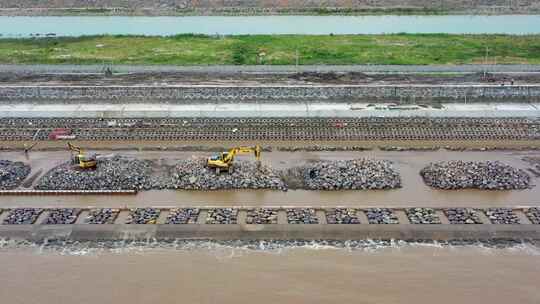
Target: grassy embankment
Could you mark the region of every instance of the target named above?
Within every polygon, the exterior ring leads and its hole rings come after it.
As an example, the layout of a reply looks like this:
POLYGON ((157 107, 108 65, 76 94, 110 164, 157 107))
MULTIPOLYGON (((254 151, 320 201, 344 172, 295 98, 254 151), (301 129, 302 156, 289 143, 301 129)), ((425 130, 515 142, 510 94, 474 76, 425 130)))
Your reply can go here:
POLYGON ((272 36, 268 35, 215 37, 198 35, 183 35, 168 37, 103 36, 72 38, 4 39, 0 39, 0 64, 133 64, 210 65, 228 64, 245 65, 257 64, 284 65, 295 64, 297 52, 299 56, 299 64, 334 64, 338 65, 353 64, 398 64, 402 65, 415 64, 476 64, 485 62, 486 46, 488 50, 488 62, 500 64, 540 64, 540 35, 519 36, 501 35, 456 35, 434 34, 425 35, 403 34, 394 35, 321 35, 317 36, 289 35, 272 36))

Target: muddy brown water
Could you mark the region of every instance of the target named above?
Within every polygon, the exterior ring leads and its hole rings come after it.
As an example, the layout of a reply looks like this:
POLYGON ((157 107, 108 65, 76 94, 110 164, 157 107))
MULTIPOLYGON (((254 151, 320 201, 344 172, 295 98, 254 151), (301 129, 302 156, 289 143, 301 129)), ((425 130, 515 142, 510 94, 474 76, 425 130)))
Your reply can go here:
POLYGON ((133 304, 146 303, 350 303, 386 304, 403 303, 432 304, 479 303, 504 304, 509 303, 532 304, 540 303, 538 284, 540 277, 540 255, 521 250, 504 249, 413 247, 400 248, 387 248, 375 252, 328 249, 317 250, 301 248, 272 253, 255 251, 247 252, 237 249, 188 250, 156 249, 143 251, 109 252, 99 254, 79 255, 39 252, 35 249, 1 249, 0 254, 2 273, 0 280, 1 303, 76 303, 80 304, 101 303, 133 304))
MULTIPOLYGON (((498 160, 519 168, 526 168, 527 164, 520 159, 525 156, 540 156, 540 151, 522 151, 454 152, 445 150, 424 152, 398 152, 373 150, 360 152, 269 152, 263 154, 263 161, 276 168, 288 168, 310 161, 336 159, 349 159, 363 157, 392 160, 402 177, 403 185, 402 189, 379 191, 318 191, 292 190, 287 192, 262 190, 190 191, 145 191, 133 196, 0 196, 1 207, 7 208, 18 206, 38 207, 57 206, 71 206, 86 207, 90 206, 117 207, 156 206, 170 207, 175 206, 333 206, 355 206, 359 207, 376 206, 400 207, 409 206, 467 206, 476 207, 499 206, 540 206, 540 186, 526 190, 504 191, 459 190, 436 190, 425 185, 419 174, 420 170, 430 162, 445 160, 498 160)), ((34 170, 43 168, 44 172, 68 159, 70 153, 63 151, 57 152, 32 152, 27 157, 21 152, 0 152, 0 159, 19 160, 29 162, 34 170)), ((181 152, 95 151, 102 154, 117 154, 150 159, 163 159, 163 162, 171 162, 175 159, 191 157, 195 154, 201 156, 211 155, 211 152, 181 152)), ((251 160, 249 156, 243 156, 239 159, 251 160)), ((539 180, 533 179, 533 184, 539 180)))

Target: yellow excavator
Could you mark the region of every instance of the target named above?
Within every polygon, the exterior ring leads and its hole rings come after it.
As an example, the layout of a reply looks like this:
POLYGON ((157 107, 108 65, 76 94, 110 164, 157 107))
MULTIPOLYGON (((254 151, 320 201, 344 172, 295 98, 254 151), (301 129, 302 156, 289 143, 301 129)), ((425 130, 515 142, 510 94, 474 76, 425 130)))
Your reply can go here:
POLYGON ((95 154, 86 154, 84 150, 83 149, 68 142, 68 148, 73 152, 72 159, 72 163, 80 169, 95 169, 97 165, 97 161, 96 156, 95 154))
POLYGON ((234 159, 237 154, 253 153, 259 165, 260 165, 261 150, 261 146, 257 145, 252 147, 236 147, 231 149, 227 152, 223 152, 217 155, 214 155, 208 158, 207 162, 207 166, 214 169, 218 175, 223 171, 227 171, 231 173, 233 169, 233 165, 234 159))

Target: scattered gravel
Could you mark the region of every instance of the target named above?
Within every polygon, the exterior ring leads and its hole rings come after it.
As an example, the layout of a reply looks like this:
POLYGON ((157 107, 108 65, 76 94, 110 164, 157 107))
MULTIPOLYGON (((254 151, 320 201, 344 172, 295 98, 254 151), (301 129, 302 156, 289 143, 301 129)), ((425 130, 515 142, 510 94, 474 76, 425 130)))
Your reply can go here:
POLYGON ((441 222, 434 209, 430 208, 410 208, 405 210, 411 224, 441 224, 441 222))
POLYGON ((129 216, 126 221, 126 224, 156 224, 160 214, 160 209, 154 208, 135 208, 130 210, 130 212, 129 216))
POLYGON ((399 174, 394 170, 391 162, 382 160, 356 159, 354 160, 320 161, 309 164, 301 168, 305 187, 312 190, 334 190, 351 189, 355 190, 376 189, 392 189, 401 187, 401 180, 399 174))
POLYGON ((0 190, 11 190, 17 188, 24 180, 30 173, 31 169, 29 165, 25 164, 22 162, 14 162, 6 160, 0 160, 0 190))
POLYGON ((39 216, 43 211, 43 209, 37 208, 18 208, 16 209, 11 209, 7 217, 3 220, 3 224, 13 225, 16 224, 32 224, 36 221, 39 216))
POLYGON ((50 210, 48 216, 43 222, 43 224, 47 225, 70 224, 74 224, 78 217, 81 212, 81 209, 69 208, 61 208, 59 209, 54 209, 50 210))
POLYGON ((206 159, 201 158, 193 160, 182 160, 177 164, 172 176, 172 183, 171 188, 177 189, 200 190, 235 189, 268 189, 287 190, 287 187, 279 175, 279 172, 272 169, 269 166, 261 165, 259 169, 255 162, 246 162, 236 161, 234 165, 234 169, 232 173, 223 173, 217 176, 214 170, 206 166, 206 159))
POLYGON ((365 213, 368 219, 370 225, 371 224, 399 224, 399 221, 397 217, 392 211, 391 209, 385 208, 370 208, 365 210, 365 213))
POLYGON ((150 181, 149 177, 151 170, 149 161, 124 158, 119 156, 100 159, 95 170, 81 170, 77 168, 70 163, 65 163, 53 169, 43 176, 38 182, 36 189, 45 190, 110 190, 143 189, 150 181))
POLYGON ((357 214, 358 210, 353 208, 333 208, 325 210, 327 223, 330 224, 360 224, 357 214))
POLYGON ((357 146, 321 146, 315 145, 313 146, 298 146, 288 147, 282 146, 284 147, 278 147, 277 150, 282 151, 292 152, 303 151, 368 151, 373 149, 371 147, 357 146))
POLYGON ((471 161, 467 162, 463 161, 450 161, 448 162, 442 162, 432 163, 428 166, 422 169, 420 173, 427 185, 441 189, 460 189, 471 188, 493 190, 502 190, 525 189, 530 187, 530 176, 524 171, 496 161, 475 162, 471 161))
POLYGON ((256 208, 247 210, 246 224, 278 224, 278 209, 270 208, 256 208))
POLYGON ((198 208, 179 208, 175 209, 171 209, 167 217, 166 224, 196 224, 197 222, 200 211, 198 208))
POLYGON ((529 208, 525 210, 525 213, 531 222, 531 223, 536 224, 540 224, 540 207, 532 207, 534 208, 529 208))
POLYGON ((475 209, 471 208, 449 208, 443 210, 448 219, 451 224, 482 224, 479 214, 475 209))
POLYGON ((318 218, 316 214, 316 210, 315 209, 307 208, 296 208, 292 209, 286 209, 288 223, 291 224, 317 224, 319 223, 318 218))
POLYGON ((492 224, 520 224, 519 218, 517 216, 513 211, 511 208, 490 208, 485 211, 485 212, 492 224))
POLYGON ((90 224, 114 224, 114 223, 120 212, 120 210, 118 209, 104 208, 102 209, 92 209, 89 213, 85 220, 85 223, 90 224))
POLYGON ((238 210, 239 209, 227 208, 217 208, 215 209, 210 209, 207 214, 206 221, 207 224, 237 224, 238 210))

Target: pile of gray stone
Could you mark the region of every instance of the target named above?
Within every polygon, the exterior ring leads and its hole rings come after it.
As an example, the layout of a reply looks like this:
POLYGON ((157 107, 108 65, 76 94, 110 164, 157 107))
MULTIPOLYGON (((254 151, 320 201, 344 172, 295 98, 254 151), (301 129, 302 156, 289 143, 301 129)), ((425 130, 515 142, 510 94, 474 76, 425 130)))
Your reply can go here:
POLYGON ((312 190, 341 190, 392 189, 401 187, 401 179, 399 174, 393 167, 391 161, 380 160, 358 159, 352 160, 320 161, 308 164, 301 168, 305 187, 312 190))
POLYGON ((278 209, 272 208, 256 208, 252 209, 247 209, 246 224, 277 224, 278 220, 278 209))
POLYGON ((30 166, 21 162, 14 162, 7 160, 0 160, 0 190, 11 190, 17 188, 29 174, 31 170, 30 166))
POLYGON ((354 208, 331 208, 325 210, 327 223, 330 224, 361 224, 357 214, 358 210, 354 208))
POLYGON ((525 189, 530 187, 530 177, 524 170, 518 169, 497 161, 450 161, 433 163, 422 169, 420 173, 427 185, 441 189, 460 189, 471 188, 493 190, 502 190, 525 189))
POLYGON ((166 220, 166 224, 196 224, 199 216, 200 210, 197 208, 176 208, 170 210, 166 220))
POLYGON ((323 146, 315 145, 313 146, 291 146, 287 147, 285 146, 276 148, 278 149, 276 150, 283 151, 291 152, 304 151, 310 152, 319 151, 368 151, 373 149, 369 147, 359 146, 323 146))
POLYGON ((101 209, 93 209, 89 211, 89 213, 85 219, 85 223, 88 224, 114 224, 114 223, 120 212, 120 210, 118 209, 107 208, 103 208, 101 209))
POLYGON ((78 217, 81 212, 81 209, 71 208, 60 208, 58 209, 54 209, 50 210, 46 218, 43 222, 43 224, 48 225, 70 224, 74 224, 78 217))
POLYGON ((281 178, 278 172, 265 165, 258 166, 256 162, 250 162, 236 161, 231 173, 226 173, 216 174, 215 170, 206 166, 206 159, 200 158, 201 159, 183 160, 178 162, 172 174, 172 183, 171 188, 176 189, 199 190, 238 189, 264 189, 287 190, 285 183, 281 178))
POLYGON ((9 213, 3 221, 3 224, 11 225, 26 224, 33 224, 44 210, 40 208, 17 208, 15 209, 11 209, 9 213))
POLYGON ((490 208, 485 211, 485 212, 487 216, 490 220, 492 224, 520 224, 519 218, 518 217, 513 211, 511 208, 490 208))
POLYGON ((130 214, 126 220, 126 224, 156 224, 160 214, 160 209, 154 208, 135 208, 130 210, 130 214))
POLYGON ((206 219, 206 223, 209 224, 237 224, 238 213, 238 209, 230 208, 215 208, 217 209, 212 209, 208 210, 206 219))
POLYGON ((318 218, 316 214, 316 210, 311 208, 291 208, 286 210, 288 223, 291 224, 317 224, 319 223, 318 218))
POLYGON ((440 218, 439 218, 434 209, 430 208, 408 208, 407 210, 406 208, 406 213, 411 224, 441 224, 440 218))
POLYGON ((531 222, 531 223, 536 224, 540 224, 540 208, 538 207, 532 207, 534 208, 529 208, 525 210, 525 213, 531 222))
POLYGON ((36 188, 42 190, 117 190, 144 189, 150 181, 151 166, 149 161, 125 158, 118 156, 98 160, 97 169, 80 169, 70 163, 65 163, 52 169, 41 178, 38 182, 36 188))
POLYGON ((369 224, 399 224, 399 221, 397 217, 392 211, 391 209, 385 208, 369 208, 365 210, 364 210, 369 222, 369 224))
POLYGON ((472 208, 449 208, 444 210, 445 214, 451 224, 482 224, 478 211, 472 208))

